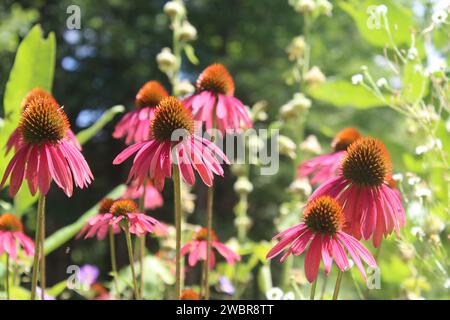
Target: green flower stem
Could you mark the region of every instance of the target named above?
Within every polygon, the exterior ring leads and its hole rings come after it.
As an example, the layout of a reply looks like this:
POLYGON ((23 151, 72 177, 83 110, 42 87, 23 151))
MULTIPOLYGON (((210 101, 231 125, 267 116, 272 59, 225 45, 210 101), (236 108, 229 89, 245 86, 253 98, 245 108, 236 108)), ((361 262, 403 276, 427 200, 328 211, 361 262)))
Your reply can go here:
POLYGON ((209 279, 209 268, 211 257, 212 235, 212 213, 213 209, 214 189, 213 185, 208 188, 207 197, 207 247, 204 276, 204 286, 205 300, 210 300, 209 279))
POLYGON ((116 297, 120 299, 120 296, 118 282, 118 277, 117 266, 115 250, 115 242, 114 233, 111 226, 110 228, 109 226, 109 236, 110 254, 111 264, 113 276, 113 280, 115 289, 116 297))
POLYGON ((133 288, 135 299, 139 299, 139 292, 137 284, 136 277, 134 262, 133 251, 131 238, 131 234, 130 234, 128 222, 125 226, 125 235, 130 265, 132 276, 133 288))
POLYGON ((6 263, 5 279, 5 283, 6 299, 9 300, 10 300, 9 280, 9 254, 6 254, 6 263))
POLYGON ((31 292, 31 300, 36 300, 36 291, 38 279, 39 259, 40 259, 42 246, 40 245, 41 237, 41 230, 42 220, 45 214, 45 196, 40 193, 38 202, 37 221, 36 225, 35 244, 35 251, 33 261, 32 275, 31 292))
POLYGON ((317 283, 317 277, 312 284, 311 289, 310 296, 310 300, 314 300, 315 296, 315 294, 317 283))
MULTIPOLYGON (((40 268, 40 274, 41 280, 40 278, 41 292, 41 300, 45 300, 46 282, 46 257, 44 252, 45 236, 46 232, 45 231, 45 224, 46 226, 45 219, 45 214, 43 214, 42 217, 41 222, 40 241, 39 245, 41 246, 40 253, 41 251, 40 268)), ((44 213, 45 211, 45 200, 44 202, 44 213)))
POLYGON ((338 298, 339 293, 342 280, 343 275, 343 271, 339 270, 337 277, 337 278, 333 295, 333 300, 337 300, 338 298))
POLYGON ((175 207, 175 214, 176 236, 176 296, 179 301, 181 297, 181 230, 182 232, 181 225, 182 221, 181 202, 181 187, 180 174, 178 166, 174 163, 173 168, 174 195, 175 207))
MULTIPOLYGON (((140 263, 139 270, 140 268, 139 279, 139 287, 140 297, 142 298, 144 294, 144 265, 146 237, 145 233, 142 237, 138 237, 139 241, 139 259, 140 263)), ((145 210, 146 182, 144 178, 143 187, 143 193, 139 200, 139 212, 145 214, 145 210)))

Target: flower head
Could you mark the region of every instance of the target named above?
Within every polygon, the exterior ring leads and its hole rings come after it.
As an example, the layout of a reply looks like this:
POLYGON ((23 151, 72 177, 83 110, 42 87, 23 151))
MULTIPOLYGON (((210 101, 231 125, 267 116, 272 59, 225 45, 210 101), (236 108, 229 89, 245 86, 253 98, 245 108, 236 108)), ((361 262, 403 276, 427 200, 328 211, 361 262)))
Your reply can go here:
POLYGON ((247 127, 252 127, 252 122, 245 107, 241 101, 234 97, 235 86, 234 81, 227 69, 222 64, 212 64, 203 71, 198 78, 196 84, 196 93, 184 100, 187 107, 192 110, 193 115, 196 120, 204 121, 207 129, 217 128, 223 133, 228 129, 240 129, 242 124, 247 127))
POLYGON ((137 203, 128 199, 120 199, 113 202, 110 207, 108 212, 104 213, 100 213, 88 220, 88 221, 77 236, 79 238, 84 235, 85 239, 96 235, 97 239, 101 240, 105 238, 109 230, 111 230, 115 233, 119 233, 121 229, 129 228, 130 233, 140 236, 150 233, 158 233, 158 235, 163 235, 167 233, 167 229, 164 225, 154 218, 139 212, 137 203))
POLYGON ((356 239, 342 230, 344 223, 344 214, 341 205, 333 198, 326 196, 321 196, 308 203, 304 212, 304 221, 294 226, 283 231, 274 237, 273 239, 282 238, 267 254, 267 258, 271 259, 280 254, 285 248, 289 246, 280 261, 283 262, 290 254, 299 255, 306 251, 305 265, 304 266, 306 276, 309 282, 313 283, 317 276, 321 259, 323 260, 325 271, 328 274, 331 270, 332 264, 334 260, 338 268, 343 271, 347 270, 351 266, 344 249, 346 249, 365 279, 366 275, 362 264, 361 259, 372 267, 376 267, 376 262, 368 250, 356 239))
POLYGON ((301 163, 298 169, 298 177, 303 178, 311 175, 311 184, 320 184, 328 179, 337 175, 341 160, 345 154, 345 152, 350 145, 361 137, 361 135, 357 129, 351 127, 347 127, 337 133, 330 146, 334 149, 334 152, 316 157, 301 163))
POLYGON ((347 224, 344 230, 358 239, 362 237, 367 240, 371 237, 376 248, 381 243, 382 237, 386 236, 394 231, 399 232, 399 228, 405 224, 405 216, 400 193, 389 186, 392 168, 391 161, 387 149, 381 141, 370 137, 366 137, 356 140, 347 150, 341 162, 339 175, 324 182, 311 196, 311 201, 324 195, 335 197, 343 206, 347 224))
POLYGON ((12 197, 18 192, 24 178, 27 180, 30 191, 34 195, 39 190, 45 196, 48 192, 52 179, 70 197, 73 191, 73 180, 79 188, 87 187, 93 179, 90 169, 75 143, 73 142, 75 138, 71 136, 70 125, 64 111, 50 95, 39 94, 28 98, 17 129, 18 141, 14 155, 6 169, 1 183, 0 188, 6 183, 7 178, 11 175, 9 192, 12 197))
POLYGON ((126 113, 116 126, 113 135, 114 138, 120 139, 125 138, 125 142, 128 144, 145 141, 149 138, 151 122, 154 118, 156 108, 163 98, 168 97, 168 93, 164 87, 157 81, 148 81, 141 87, 136 96, 135 103, 136 108, 133 110, 126 113))
POLYGON ((190 111, 176 97, 169 97, 162 100, 156 110, 151 129, 152 134, 150 140, 132 145, 120 153, 114 160, 113 164, 120 164, 137 151, 127 182, 137 180, 137 184, 142 185, 147 178, 153 179, 155 187, 159 190, 163 190, 165 178, 172 176, 172 164, 177 165, 185 182, 192 186, 195 182, 194 168, 206 185, 211 186, 214 174, 223 176, 223 171, 218 158, 219 157, 226 163, 230 163, 224 153, 212 142, 194 134, 194 122, 190 111))
POLYGON ((34 244, 32 239, 25 235, 23 225, 19 218, 11 213, 6 213, 0 216, 0 257, 5 251, 11 258, 16 259, 18 254, 17 249, 17 241, 24 250, 25 255, 30 256, 34 255, 34 244))
MULTIPOLYGON (((196 265, 199 260, 206 261, 207 251, 207 228, 200 228, 193 236, 192 240, 185 244, 181 249, 181 254, 186 256, 189 252, 188 263, 191 267, 196 265)), ((233 264, 237 261, 240 261, 240 256, 225 245, 219 241, 215 233, 212 229, 211 237, 212 241, 211 243, 212 249, 216 249, 218 253, 224 257, 229 264, 233 264)), ((211 250, 210 255, 211 258, 209 267, 212 269, 215 265, 215 255, 213 250, 211 250)))
POLYGON ((29 92, 22 101, 21 106, 22 116, 18 127, 13 131, 6 144, 6 153, 8 154, 11 149, 19 149, 22 144, 24 139, 29 139, 25 142, 39 143, 40 140, 48 141, 59 140, 65 138, 75 146, 80 151, 81 147, 75 135, 71 129, 66 115, 53 96, 42 88, 36 87, 29 92))

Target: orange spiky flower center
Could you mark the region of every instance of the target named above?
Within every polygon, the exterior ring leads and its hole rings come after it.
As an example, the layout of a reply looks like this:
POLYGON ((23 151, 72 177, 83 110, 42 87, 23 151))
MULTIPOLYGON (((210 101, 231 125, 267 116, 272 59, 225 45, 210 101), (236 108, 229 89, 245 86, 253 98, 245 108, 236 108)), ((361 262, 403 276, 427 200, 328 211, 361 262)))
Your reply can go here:
POLYGON ((350 127, 346 128, 345 128, 339 132, 338 133, 334 138, 331 145, 335 152, 340 151, 344 151, 354 142, 358 139, 362 137, 358 130, 354 128, 350 127))
POLYGON ((192 289, 185 289, 183 290, 182 290, 180 299, 183 300, 200 300, 201 298, 199 294, 195 291, 192 289))
POLYGON ((198 92, 206 90, 212 92, 216 94, 223 94, 233 96, 235 88, 233 78, 225 67, 221 64, 212 64, 205 69, 199 76, 196 83, 196 89, 198 92))
MULTIPOLYGON (((184 105, 181 101, 174 97, 167 97, 162 100, 158 106, 155 112, 154 118, 152 122, 151 129, 152 136, 159 141, 172 141, 172 136, 176 130, 185 130, 188 134, 192 134, 194 131, 194 122, 192 114, 184 105)), ((181 131, 175 134, 178 136, 184 134, 181 131)))
POLYGON ((22 112, 27 108, 29 104, 34 98, 39 97, 47 99, 52 101, 55 103, 57 103, 53 96, 48 92, 40 87, 36 87, 29 91, 28 93, 22 101, 21 104, 21 110, 22 112))
POLYGON ((141 87, 136 96, 135 104, 136 108, 140 109, 146 107, 155 107, 159 104, 161 100, 169 96, 169 95, 165 88, 157 81, 148 81, 141 87))
MULTIPOLYGON (((194 235, 194 240, 202 241, 206 241, 207 239, 207 235, 208 229, 206 228, 200 228, 194 235)), ((211 230, 211 237, 212 241, 216 241, 219 239, 214 231, 215 230, 211 230)))
POLYGON ((26 143, 33 144, 39 144, 45 142, 55 143, 66 137, 67 131, 70 127, 68 119, 64 111, 54 99, 51 96, 39 95, 30 98, 26 107, 22 114, 19 124, 19 129, 26 143))
POLYGON ((133 201, 128 199, 123 199, 125 200, 118 200, 113 203, 110 209, 110 212, 116 216, 125 215, 128 213, 137 213, 138 211, 138 207, 137 203, 133 201))
POLYGON ((0 217, 0 230, 2 231, 23 232, 23 225, 19 218, 13 214, 7 213, 6 213, 1 216, 0 217))
POLYGON ((101 200, 99 207, 99 213, 107 213, 111 212, 111 208, 114 202, 114 200, 110 198, 105 198, 101 200))
POLYGON ((347 153, 343 159, 341 165, 343 176, 351 182, 361 187, 377 187, 382 185, 391 172, 392 164, 386 148, 382 142, 371 137, 366 137, 358 140, 349 146, 347 153))
POLYGON ((319 233, 324 234, 332 235, 341 230, 344 224, 344 214, 341 206, 334 198, 327 196, 320 196, 314 200, 309 203, 304 211, 304 220, 307 226, 314 231, 319 233))

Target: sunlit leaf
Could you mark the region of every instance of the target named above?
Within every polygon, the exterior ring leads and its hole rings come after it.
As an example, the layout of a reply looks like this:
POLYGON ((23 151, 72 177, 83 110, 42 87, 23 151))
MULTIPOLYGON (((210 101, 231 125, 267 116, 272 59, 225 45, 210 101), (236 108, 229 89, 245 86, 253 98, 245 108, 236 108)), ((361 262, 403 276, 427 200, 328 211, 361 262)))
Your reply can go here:
POLYGON ((319 86, 308 88, 308 94, 315 99, 326 102, 338 107, 353 107, 363 109, 384 106, 385 103, 365 88, 359 85, 354 85, 348 81, 341 80, 329 81, 319 86))

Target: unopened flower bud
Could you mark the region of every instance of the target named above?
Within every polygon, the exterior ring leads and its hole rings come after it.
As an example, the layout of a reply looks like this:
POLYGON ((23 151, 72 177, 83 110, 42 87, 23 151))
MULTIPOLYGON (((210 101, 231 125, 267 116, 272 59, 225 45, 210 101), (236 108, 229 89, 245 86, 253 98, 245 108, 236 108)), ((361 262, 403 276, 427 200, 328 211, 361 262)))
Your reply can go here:
POLYGON ((286 52, 288 55, 289 60, 293 61, 299 58, 303 55, 305 47, 305 41, 303 36, 298 36, 292 39, 292 40, 286 49, 286 52))
POLYGON ((427 235, 437 235, 443 231, 445 227, 444 223, 438 216, 429 214, 425 219, 423 227, 424 231, 427 235))
POLYGON ((315 10, 316 6, 315 2, 312 0, 299 0, 295 6, 294 8, 295 10, 296 11, 300 13, 305 14, 313 12, 315 10))
POLYGON ((192 41, 196 39, 197 37, 197 31, 195 27, 187 21, 184 21, 181 27, 179 35, 180 40, 185 41, 192 41))
POLYGON ((295 142, 288 137, 286 136, 280 135, 278 140, 279 144, 279 148, 280 154, 287 156, 292 159, 296 159, 296 146, 295 142))
POLYGON ((176 58, 171 51, 171 49, 165 46, 159 54, 157 54, 156 59, 159 67, 161 71, 165 72, 172 71, 176 68, 177 64, 177 60, 176 58))
POLYGON ((180 16, 185 14, 185 8, 182 2, 176 1, 168 1, 164 6, 163 10, 165 14, 171 18, 175 18, 176 16, 180 16))
POLYGON ((333 5, 327 0, 317 0, 317 6, 318 12, 327 16, 331 16, 332 14, 333 5))
POLYGON ((253 186, 251 182, 249 181, 247 177, 243 176, 242 176, 238 178, 234 185, 234 189, 236 193, 240 195, 244 195, 248 194, 253 191, 253 186))
POLYGON ((322 72, 319 67, 315 66, 314 66, 306 73, 305 77, 305 81, 312 85, 320 84, 326 81, 326 77, 325 76, 322 72))
POLYGON ((184 95, 190 94, 194 92, 195 91, 195 87, 187 80, 182 80, 177 86, 178 93, 183 96, 184 95))

